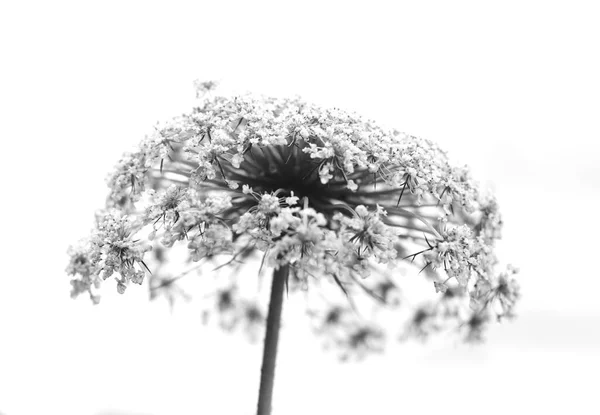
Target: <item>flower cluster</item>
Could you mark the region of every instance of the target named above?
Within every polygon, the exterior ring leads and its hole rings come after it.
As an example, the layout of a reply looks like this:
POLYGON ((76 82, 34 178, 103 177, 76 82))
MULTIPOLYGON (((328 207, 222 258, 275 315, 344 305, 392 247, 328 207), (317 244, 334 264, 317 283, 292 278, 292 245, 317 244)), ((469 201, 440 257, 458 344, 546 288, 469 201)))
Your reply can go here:
POLYGON ((67 269, 68 273, 77 277, 72 282, 73 287, 72 296, 76 296, 83 292, 88 292, 94 301, 99 301, 92 291, 92 286, 97 287, 101 281, 107 279, 115 273, 119 274, 117 281, 117 290, 122 294, 129 283, 142 284, 148 268, 143 259, 145 253, 151 249, 151 245, 132 238, 140 225, 126 215, 114 210, 110 210, 101 215, 97 221, 97 226, 89 240, 85 242, 80 247, 70 249, 71 260, 67 269))
POLYGON ((492 321, 494 314, 498 320, 504 317, 512 317, 514 305, 519 296, 519 285, 513 277, 518 271, 513 267, 508 265, 507 270, 496 275, 480 276, 468 292, 459 286, 449 288, 444 284, 436 283, 436 289, 441 286, 442 295, 437 300, 421 305, 407 325, 407 334, 422 338, 450 327, 463 335, 465 340, 474 342, 481 341, 487 324, 492 321), (467 298, 469 302, 469 309, 462 306, 467 298), (447 324, 452 321, 455 324, 447 324))
POLYGON ((432 244, 428 241, 429 249, 422 254, 427 259, 427 264, 438 268, 443 267, 449 278, 454 278, 461 286, 466 287, 473 273, 478 273, 485 276, 487 269, 494 264, 494 260, 492 256, 491 247, 485 244, 483 238, 474 236, 472 230, 466 225, 459 226, 444 226, 440 233, 441 237, 432 244))
POLYGON ((334 347, 339 349, 339 356, 342 361, 347 360, 351 358, 362 359, 369 353, 378 352, 382 351, 384 346, 384 335, 383 330, 375 325, 359 321, 353 316, 351 311, 346 308, 339 306, 333 306, 324 313, 316 318, 317 322, 315 332, 326 339, 326 347, 334 347))
POLYGON ((188 240, 188 247, 191 252, 192 260, 197 261, 201 258, 231 252, 232 248, 232 237, 231 232, 227 225, 219 215, 232 207, 231 199, 228 195, 222 196, 211 196, 203 200, 194 191, 173 184, 165 190, 148 192, 151 198, 151 203, 146 209, 142 219, 144 225, 152 225, 152 230, 149 236, 150 241, 155 238, 158 231, 162 231, 161 244, 166 247, 172 247, 177 241, 188 240))
MULTIPOLYGON (((192 111, 156 128, 154 133, 143 140, 137 151, 125 154, 107 180, 110 190, 106 208, 90 238, 69 251, 71 258, 67 271, 72 277, 73 295, 88 291, 96 303, 99 297, 91 290, 116 272, 119 293, 130 283, 140 284, 152 268, 163 271, 168 260, 162 255, 145 260, 143 255, 149 250, 185 248, 190 261, 228 259, 223 265, 239 266, 243 259, 262 256, 262 266, 276 268, 286 265, 291 269, 291 288, 306 288, 311 284, 331 283, 352 301, 353 287, 380 304, 388 304, 389 289, 398 287, 391 274, 400 264, 417 263, 434 284, 442 305, 416 309, 409 331, 423 332, 423 327, 439 328, 450 322, 461 328, 476 315, 479 329, 484 326, 490 312, 500 316, 510 316, 519 292, 511 270, 497 275, 494 248, 502 223, 496 200, 477 185, 465 167, 452 166, 445 152, 432 142, 392 130, 383 129, 375 123, 339 109, 324 109, 299 100, 244 96, 230 98, 212 94, 215 83, 197 83, 199 103, 192 111)), ((363 329, 349 345, 366 344, 359 339, 379 338, 379 331, 360 324, 363 329)))
POLYGON ((332 219, 340 222, 340 227, 339 232, 347 246, 352 244, 356 247, 354 253, 358 261, 362 261, 367 260, 372 257, 379 263, 387 263, 397 258, 397 252, 395 246, 397 231, 383 222, 381 218, 387 214, 384 209, 377 205, 375 211, 369 212, 368 208, 362 204, 356 207, 353 218, 345 216, 340 212, 336 213, 332 219))

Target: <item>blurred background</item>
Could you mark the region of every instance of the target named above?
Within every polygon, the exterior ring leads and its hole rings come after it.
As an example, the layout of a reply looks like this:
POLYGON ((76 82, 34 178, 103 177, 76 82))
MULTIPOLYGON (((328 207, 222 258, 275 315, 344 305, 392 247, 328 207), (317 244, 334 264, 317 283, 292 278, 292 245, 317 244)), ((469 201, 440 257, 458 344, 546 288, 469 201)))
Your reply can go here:
POLYGON ((132 149, 156 123, 189 110, 194 99, 193 80, 221 79, 223 88, 281 96, 297 95, 319 104, 353 110, 384 125, 438 142, 457 163, 468 164, 479 181, 495 189, 506 222, 499 250, 500 260, 519 266, 522 291, 517 320, 492 327, 483 346, 454 343, 394 344, 385 353, 360 363, 340 364, 333 353, 323 351, 300 314, 288 313, 281 337, 273 414, 339 413, 350 414, 444 413, 449 414, 552 412, 598 413, 596 374, 600 368, 600 281, 597 264, 598 206, 600 199, 599 113, 600 107, 599 12, 592 1, 416 2, 158 2, 4 1, 0 6, 0 123, 3 177, 0 297, 0 411, 1 415, 44 414, 111 415, 254 414, 262 345, 247 342, 244 337, 203 326, 194 301, 177 303, 172 313, 165 301, 148 302, 146 290, 133 287, 122 297, 107 283, 102 304, 94 307, 86 299, 70 300, 66 248, 91 230, 94 211, 103 205, 106 192, 104 178, 122 153, 132 149))

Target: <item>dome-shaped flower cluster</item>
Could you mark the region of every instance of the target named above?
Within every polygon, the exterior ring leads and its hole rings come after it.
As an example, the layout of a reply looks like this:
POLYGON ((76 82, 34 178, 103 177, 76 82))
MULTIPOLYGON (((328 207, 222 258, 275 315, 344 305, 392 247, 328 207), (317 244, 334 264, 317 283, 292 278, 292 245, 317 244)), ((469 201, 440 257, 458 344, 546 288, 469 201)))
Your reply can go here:
MULTIPOLYGON (((96 228, 89 239, 70 251, 71 259, 67 272, 72 276, 73 296, 86 292, 97 302, 96 286, 116 273, 120 293, 131 283, 140 284, 146 275, 159 279, 149 271, 167 264, 164 249, 185 246, 190 260, 227 258, 230 266, 259 253, 264 267, 290 266, 290 287, 308 287, 328 280, 351 298, 355 289, 382 305, 396 306, 389 292, 398 290, 398 268, 415 262, 438 293, 436 302, 417 309, 408 331, 422 332, 423 327, 463 327, 476 318, 478 331, 492 315, 510 315, 519 291, 511 270, 498 273, 493 247, 502 223, 495 199, 472 180, 467 169, 451 165, 445 152, 431 141, 384 129, 373 122, 339 109, 325 109, 294 99, 243 96, 231 98, 205 93, 192 111, 156 128, 154 133, 143 140, 136 152, 125 154, 108 178, 110 192, 104 212, 98 216, 96 228), (153 247, 160 250, 160 256, 147 254, 153 247)), ((381 332, 359 322, 348 339, 336 343, 364 346, 381 332)), ((348 317, 331 320, 328 324, 342 321, 348 326, 348 317)), ((338 310, 340 305, 331 305, 330 310, 338 310)))

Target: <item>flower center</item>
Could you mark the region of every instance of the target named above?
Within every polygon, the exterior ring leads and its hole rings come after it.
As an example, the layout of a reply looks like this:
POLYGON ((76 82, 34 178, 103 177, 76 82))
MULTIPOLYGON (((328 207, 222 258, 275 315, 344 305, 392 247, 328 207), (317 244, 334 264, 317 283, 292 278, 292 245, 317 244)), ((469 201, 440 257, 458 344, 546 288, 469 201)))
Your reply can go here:
POLYGON ((252 148, 246 153, 239 169, 228 166, 225 173, 227 178, 252 187, 254 191, 260 194, 279 191, 277 195, 281 197, 290 196, 292 192, 299 198, 307 197, 314 208, 318 210, 326 210, 332 203, 344 201, 349 192, 346 187, 346 181, 341 174, 332 173, 333 177, 326 183, 322 183, 319 173, 320 169, 325 168, 327 160, 311 158, 309 154, 302 151, 303 146, 293 143, 289 145, 280 145, 256 149, 252 148))

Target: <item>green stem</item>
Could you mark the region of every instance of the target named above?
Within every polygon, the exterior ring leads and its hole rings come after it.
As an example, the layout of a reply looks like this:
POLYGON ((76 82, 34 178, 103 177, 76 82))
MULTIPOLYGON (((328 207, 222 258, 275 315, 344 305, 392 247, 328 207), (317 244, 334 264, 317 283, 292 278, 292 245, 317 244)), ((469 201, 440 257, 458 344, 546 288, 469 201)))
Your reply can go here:
POLYGON ((268 314, 267 319, 263 355, 257 412, 257 415, 271 415, 271 410, 277 350, 285 284, 288 277, 289 267, 287 264, 273 271, 273 276, 268 314))

